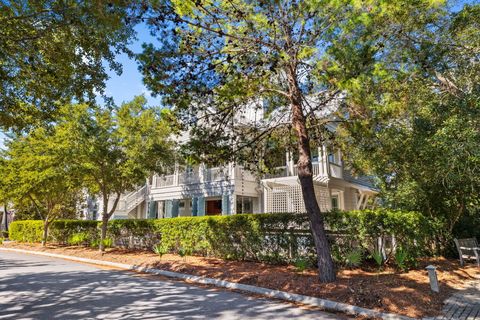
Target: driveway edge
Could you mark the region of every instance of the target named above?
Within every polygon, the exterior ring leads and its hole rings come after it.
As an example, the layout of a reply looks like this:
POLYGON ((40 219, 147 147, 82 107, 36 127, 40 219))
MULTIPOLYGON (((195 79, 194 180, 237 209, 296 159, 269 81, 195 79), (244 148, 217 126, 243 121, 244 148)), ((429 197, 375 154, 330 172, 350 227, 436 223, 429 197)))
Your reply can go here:
POLYGON ((239 290, 262 295, 266 297, 274 298, 286 301, 299 303, 310 306, 318 307, 326 311, 339 312, 354 316, 361 316, 393 320, 412 320, 412 318, 395 314, 381 312, 356 306, 324 299, 260 287, 236 283, 223 280, 192 275, 164 270, 120 263, 59 254, 52 253, 0 247, 0 251, 6 251, 24 253, 57 258, 92 264, 112 267, 151 274, 165 276, 171 278, 186 280, 195 283, 212 285, 223 288, 239 290))

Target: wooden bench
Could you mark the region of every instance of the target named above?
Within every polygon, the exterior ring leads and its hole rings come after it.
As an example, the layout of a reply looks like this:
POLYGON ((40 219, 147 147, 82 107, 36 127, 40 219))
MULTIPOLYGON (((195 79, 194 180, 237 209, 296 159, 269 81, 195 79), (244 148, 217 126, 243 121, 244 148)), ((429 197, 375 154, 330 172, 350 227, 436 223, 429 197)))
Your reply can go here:
POLYGON ((477 238, 469 238, 465 239, 454 239, 454 241, 458 251, 460 260, 460 265, 463 266, 464 264, 464 259, 476 260, 477 266, 479 266, 480 268, 480 248, 476 239, 477 238))

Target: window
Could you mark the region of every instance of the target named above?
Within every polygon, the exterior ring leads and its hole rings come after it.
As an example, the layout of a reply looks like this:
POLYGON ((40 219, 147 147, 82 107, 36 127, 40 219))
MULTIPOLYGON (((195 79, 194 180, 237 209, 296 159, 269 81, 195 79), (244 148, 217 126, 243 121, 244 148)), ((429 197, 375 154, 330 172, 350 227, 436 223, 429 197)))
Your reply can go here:
POLYGON ((339 199, 338 195, 333 195, 331 199, 331 205, 332 209, 339 209, 339 199))
POLYGON ((237 196, 236 205, 236 213, 253 213, 253 197, 237 196))
POLYGON ((340 165, 341 163, 340 155, 340 151, 338 150, 329 150, 328 159, 329 163, 337 164, 340 165))

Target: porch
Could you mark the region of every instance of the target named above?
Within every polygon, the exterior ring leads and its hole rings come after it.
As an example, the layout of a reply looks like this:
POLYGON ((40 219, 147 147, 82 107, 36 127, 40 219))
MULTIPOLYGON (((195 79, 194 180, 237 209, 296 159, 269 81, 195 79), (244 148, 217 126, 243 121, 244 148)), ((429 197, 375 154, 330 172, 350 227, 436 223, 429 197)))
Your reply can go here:
POLYGON ((204 216, 227 215, 243 213, 256 213, 260 212, 260 198, 256 197, 240 195, 235 194, 226 194, 214 196, 195 196, 187 198, 177 199, 170 199, 155 201, 153 200, 149 202, 148 215, 149 218, 162 218, 185 217, 204 216))

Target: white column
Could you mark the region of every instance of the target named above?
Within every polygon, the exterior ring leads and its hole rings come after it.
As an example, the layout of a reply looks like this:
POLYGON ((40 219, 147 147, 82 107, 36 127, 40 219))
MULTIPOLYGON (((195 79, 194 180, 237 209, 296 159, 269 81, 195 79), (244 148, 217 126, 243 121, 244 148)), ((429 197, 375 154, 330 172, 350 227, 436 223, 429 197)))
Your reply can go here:
POLYGON ((179 177, 179 167, 177 163, 175 165, 174 174, 174 178, 173 185, 176 186, 178 185, 179 180, 178 175, 179 177))
POLYGON ((319 166, 319 175, 322 176, 324 175, 323 158, 323 154, 322 149, 321 147, 317 147, 318 158, 319 166))
POLYGON ((271 211, 271 209, 269 205, 269 191, 265 184, 262 184, 263 190, 263 194, 262 192, 263 198, 263 213, 270 213, 271 211))
POLYGON ((235 179, 235 167, 233 163, 234 162, 229 162, 228 165, 228 176, 230 180, 233 179, 235 179))
POLYGON ((230 214, 237 214, 236 199, 237 195, 234 193, 232 193, 230 197, 231 204, 230 205, 230 214))
POLYGON ((204 183, 205 181, 205 164, 203 163, 202 162, 199 166, 199 177, 200 183, 204 183))
POLYGON ((295 174, 294 167, 295 163, 294 165, 293 157, 291 151, 289 151, 289 158, 290 162, 289 163, 289 167, 290 175, 294 175, 295 174))
POLYGON ((164 218, 164 207, 165 201, 157 201, 158 209, 158 214, 157 218, 164 218))
POLYGON ((288 151, 286 151, 285 155, 286 163, 285 161, 286 171, 288 176, 292 175, 292 172, 290 170, 290 152, 288 151))
POLYGON ((328 156, 326 146, 322 144, 322 161, 323 171, 324 175, 328 175, 329 170, 328 165, 328 156))

